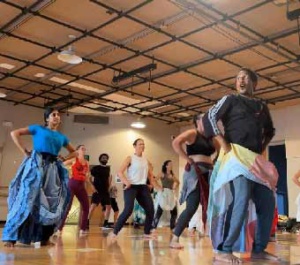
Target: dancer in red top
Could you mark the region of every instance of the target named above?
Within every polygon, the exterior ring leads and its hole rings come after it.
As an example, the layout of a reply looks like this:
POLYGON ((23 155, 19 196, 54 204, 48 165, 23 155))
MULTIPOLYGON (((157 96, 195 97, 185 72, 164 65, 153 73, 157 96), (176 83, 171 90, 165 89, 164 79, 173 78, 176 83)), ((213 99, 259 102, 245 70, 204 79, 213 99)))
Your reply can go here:
POLYGON ((58 229, 58 235, 60 235, 65 223, 68 214, 71 208, 74 195, 76 196, 81 205, 82 209, 82 215, 80 219, 80 235, 87 234, 87 228, 89 208, 89 204, 88 195, 85 186, 85 182, 88 176, 89 172, 89 165, 88 161, 84 158, 85 152, 86 154, 86 149, 84 145, 79 145, 76 149, 78 153, 78 157, 74 160, 69 160, 64 163, 66 165, 72 164, 72 176, 69 182, 69 187, 71 194, 71 200, 66 213, 58 229))

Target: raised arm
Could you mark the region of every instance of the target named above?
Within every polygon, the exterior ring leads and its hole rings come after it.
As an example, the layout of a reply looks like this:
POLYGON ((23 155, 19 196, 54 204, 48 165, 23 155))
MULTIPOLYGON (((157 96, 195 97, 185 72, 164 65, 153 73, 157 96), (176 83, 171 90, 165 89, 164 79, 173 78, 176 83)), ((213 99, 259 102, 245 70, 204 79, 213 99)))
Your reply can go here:
POLYGON ((131 184, 127 178, 124 174, 125 170, 130 166, 131 161, 131 157, 129 155, 124 161, 121 166, 118 172, 118 176, 124 185, 125 185, 124 190, 126 190, 126 189, 130 188, 131 184))
POLYGON ((26 156, 30 156, 31 151, 30 153, 29 149, 28 151, 22 142, 21 140, 21 136, 24 135, 31 135, 31 134, 28 127, 24 127, 24 128, 17 129, 11 132, 11 136, 13 141, 20 151, 26 156))
POLYGON ((176 153, 181 157, 191 164, 193 162, 191 158, 189 158, 185 150, 184 150, 182 145, 185 144, 190 144, 194 143, 195 139, 196 139, 197 133, 196 129, 191 129, 182 133, 175 138, 172 143, 173 148, 176 153))

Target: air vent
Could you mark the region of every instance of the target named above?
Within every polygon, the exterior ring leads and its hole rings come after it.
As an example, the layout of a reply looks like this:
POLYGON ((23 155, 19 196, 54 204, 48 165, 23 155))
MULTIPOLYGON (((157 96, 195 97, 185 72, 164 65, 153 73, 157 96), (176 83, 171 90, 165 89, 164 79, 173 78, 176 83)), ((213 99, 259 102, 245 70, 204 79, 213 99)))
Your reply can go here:
POLYGON ((102 116, 90 115, 75 115, 74 118, 74 123, 94 124, 109 124, 109 117, 102 116))

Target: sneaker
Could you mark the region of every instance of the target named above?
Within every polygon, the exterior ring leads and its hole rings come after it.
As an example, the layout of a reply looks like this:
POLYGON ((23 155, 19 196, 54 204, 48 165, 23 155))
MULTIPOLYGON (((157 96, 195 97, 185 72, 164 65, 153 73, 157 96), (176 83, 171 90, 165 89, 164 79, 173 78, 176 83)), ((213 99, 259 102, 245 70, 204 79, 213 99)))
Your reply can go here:
POLYGON ((104 225, 103 224, 102 229, 112 229, 112 228, 108 223, 104 225))

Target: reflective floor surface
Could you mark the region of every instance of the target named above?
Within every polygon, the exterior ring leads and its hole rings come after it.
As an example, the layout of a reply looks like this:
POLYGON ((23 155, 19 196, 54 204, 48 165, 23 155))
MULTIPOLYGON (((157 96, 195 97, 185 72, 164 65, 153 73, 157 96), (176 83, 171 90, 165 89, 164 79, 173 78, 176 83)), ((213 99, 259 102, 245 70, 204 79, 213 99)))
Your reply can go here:
MULTIPOLYGON (((73 265, 112 264, 116 265, 135 264, 151 265, 156 264, 168 265, 173 264, 184 265, 189 264, 193 265, 218 264, 213 259, 213 253, 210 241, 208 237, 188 237, 185 233, 179 241, 184 245, 184 249, 180 250, 169 249, 169 244, 171 233, 168 228, 159 228, 157 231, 157 240, 145 240, 143 237, 143 229, 136 230, 130 227, 124 228, 120 233, 116 241, 112 242, 107 237, 110 230, 103 230, 97 226, 91 227, 90 233, 86 236, 80 237, 75 226, 66 226, 61 237, 55 240, 56 244, 52 246, 45 247, 16 245, 13 249, 5 248, 1 243, 0 252, 0 265, 73 265)), ((293 234, 284 233, 282 234, 277 234, 276 242, 273 242, 268 245, 268 251, 279 256, 281 260, 280 262, 259 260, 254 262, 246 255, 242 256, 244 264, 300 264, 300 236, 293 234)))

